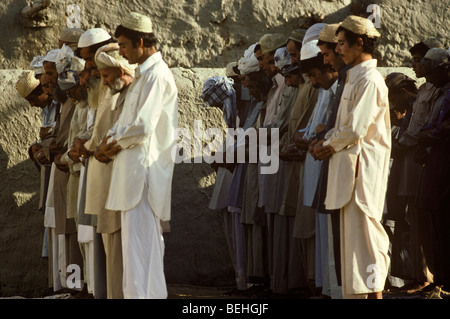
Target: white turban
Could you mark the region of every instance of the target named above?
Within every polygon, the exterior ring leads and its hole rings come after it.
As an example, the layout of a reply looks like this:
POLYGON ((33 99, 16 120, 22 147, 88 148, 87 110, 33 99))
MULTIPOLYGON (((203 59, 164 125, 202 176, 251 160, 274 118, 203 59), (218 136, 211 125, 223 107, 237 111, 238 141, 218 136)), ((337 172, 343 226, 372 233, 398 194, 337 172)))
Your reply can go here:
POLYGON ((99 48, 95 55, 95 60, 98 70, 107 69, 105 68, 114 67, 121 68, 125 73, 129 75, 134 76, 135 70, 135 66, 130 65, 126 59, 119 55, 119 45, 116 43, 110 43, 99 48))
POLYGON ((254 48, 256 47, 257 43, 256 43, 252 45, 244 52, 244 57, 239 60, 238 63, 238 68, 242 76, 250 73, 259 71, 258 61, 254 53, 254 48))
POLYGON ((303 39, 302 45, 304 45, 308 42, 312 41, 313 40, 318 40, 321 30, 327 25, 324 23, 317 23, 308 28, 303 39))
POLYGON ((81 72, 85 66, 85 61, 75 56, 74 51, 70 47, 65 44, 64 43, 61 49, 56 58, 56 67, 58 75, 58 84, 62 90, 67 90, 74 87, 78 84, 80 80, 77 72, 81 72))
POLYGON ((288 51, 286 47, 282 47, 282 48, 277 49, 274 56, 275 64, 275 66, 279 68, 281 70, 285 65, 290 64, 291 60, 291 58, 288 51))
POLYGON ((43 68, 43 64, 45 56, 35 56, 32 60, 30 64, 30 69, 34 71, 36 75, 42 74, 45 73, 43 68))
POLYGON ((60 51, 60 49, 55 49, 47 52, 46 56, 45 56, 43 61, 46 62, 50 62, 55 63, 56 61, 57 56, 60 51))
POLYGON ((301 55, 300 53, 301 58, 301 62, 302 61, 317 57, 318 55, 321 51, 318 45, 317 46, 318 40, 312 40, 304 45, 301 49, 301 55))

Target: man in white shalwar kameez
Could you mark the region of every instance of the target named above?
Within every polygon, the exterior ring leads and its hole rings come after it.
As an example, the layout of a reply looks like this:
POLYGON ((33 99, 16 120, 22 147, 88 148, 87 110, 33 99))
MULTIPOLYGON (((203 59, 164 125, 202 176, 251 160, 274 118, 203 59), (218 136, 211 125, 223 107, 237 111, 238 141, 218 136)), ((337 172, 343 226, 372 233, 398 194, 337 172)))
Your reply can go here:
MULTIPOLYGON (((171 71, 156 48, 156 38, 152 31, 152 23, 149 17, 134 12, 125 16, 121 24, 117 28, 115 34, 120 47, 119 53, 128 59, 129 64, 138 64, 135 73, 135 78, 128 90, 121 115, 115 125, 108 133, 109 157, 114 159, 109 194, 106 204, 106 209, 122 211, 123 289, 125 299, 135 299, 139 298, 160 299, 167 298, 167 290, 164 273, 164 244, 161 221, 170 221, 171 190, 174 162, 171 155, 175 142, 174 135, 177 124, 177 88, 171 71)), ((108 150, 103 154, 108 155, 108 150)))
POLYGON ((348 16, 337 30, 338 42, 336 50, 342 57, 346 65, 352 64, 353 68, 349 70, 346 84, 343 91, 334 129, 328 132, 322 150, 331 154, 325 203, 326 209, 341 209, 341 241, 342 287, 343 297, 347 299, 366 298, 381 299, 389 264, 388 250, 389 239, 381 223, 387 186, 391 145, 391 132, 388 91, 383 78, 376 68, 377 62, 372 56, 376 39, 381 36, 370 20, 355 16, 348 16))

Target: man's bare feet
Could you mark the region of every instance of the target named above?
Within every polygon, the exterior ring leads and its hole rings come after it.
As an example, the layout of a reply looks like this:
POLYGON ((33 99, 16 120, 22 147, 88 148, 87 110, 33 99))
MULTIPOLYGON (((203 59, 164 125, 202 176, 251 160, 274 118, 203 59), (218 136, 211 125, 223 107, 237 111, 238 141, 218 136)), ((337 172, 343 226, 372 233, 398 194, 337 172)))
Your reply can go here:
POLYGON ((417 283, 413 285, 410 289, 406 290, 406 293, 410 294, 413 293, 418 292, 424 289, 425 288, 431 284, 428 282, 423 282, 421 283, 417 283))

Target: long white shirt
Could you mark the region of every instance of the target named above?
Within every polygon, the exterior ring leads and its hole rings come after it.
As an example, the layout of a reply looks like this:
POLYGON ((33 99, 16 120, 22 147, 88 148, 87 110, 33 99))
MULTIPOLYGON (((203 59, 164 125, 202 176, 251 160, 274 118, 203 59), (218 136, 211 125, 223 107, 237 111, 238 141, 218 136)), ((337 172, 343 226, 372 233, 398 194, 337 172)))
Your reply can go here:
POLYGON ((375 58, 361 63, 348 70, 347 79, 341 99, 336 121, 335 127, 327 133, 325 145, 331 145, 336 152, 330 159, 327 192, 325 203, 327 209, 339 209, 349 203, 354 190, 356 204, 370 217, 381 220, 384 204, 388 178, 391 143, 391 130, 388 95, 388 89, 383 78, 376 68, 377 64, 375 58))
POLYGON ((110 140, 115 140, 123 148, 114 158, 110 189, 106 205, 106 209, 123 211, 133 209, 141 199, 145 183, 148 183, 148 200, 151 208, 156 216, 163 221, 170 221, 171 195, 171 190, 174 162, 171 156, 172 149, 175 145, 174 135, 178 120, 177 107, 177 97, 178 91, 172 73, 159 52, 151 56, 136 69, 135 79, 128 90, 121 115, 115 125, 108 133, 110 140))

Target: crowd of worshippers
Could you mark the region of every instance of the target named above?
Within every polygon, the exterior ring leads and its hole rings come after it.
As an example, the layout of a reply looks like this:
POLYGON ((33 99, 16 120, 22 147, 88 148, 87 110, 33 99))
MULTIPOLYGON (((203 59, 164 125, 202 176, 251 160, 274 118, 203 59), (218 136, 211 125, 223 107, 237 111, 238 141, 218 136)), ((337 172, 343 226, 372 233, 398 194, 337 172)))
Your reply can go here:
MULTIPOLYGON (((450 228, 449 202, 449 113, 450 103, 449 53, 437 39, 424 39, 409 49, 416 78, 427 80, 419 88, 415 80, 402 73, 380 74, 374 55, 378 38, 382 36, 369 19, 349 15, 339 24, 316 23, 307 29, 295 29, 289 35, 268 32, 247 49, 239 59, 226 67, 226 76, 214 76, 205 81, 200 97, 208 107, 220 107, 226 125, 231 128, 278 130, 279 140, 269 142, 277 147, 280 165, 275 173, 263 174, 261 169, 269 163, 258 161, 213 163, 216 180, 209 207, 222 215, 224 233, 235 274, 236 294, 255 294, 259 296, 304 296, 316 298, 382 298, 385 290, 393 286, 410 293, 438 287, 443 293, 450 283, 450 242, 445 230, 450 228)), ((167 294, 162 264, 164 245, 159 235, 145 240, 158 247, 145 253, 150 264, 143 273, 131 266, 142 248, 133 247, 144 234, 146 225, 124 219, 124 209, 113 209, 111 191, 121 187, 110 178, 130 174, 129 166, 117 164, 119 146, 108 136, 117 131, 117 124, 135 118, 136 114, 126 102, 140 92, 134 83, 142 78, 129 63, 133 55, 120 56, 121 46, 102 28, 86 30, 65 29, 61 34, 59 48, 31 61, 32 73, 28 73, 17 83, 17 90, 31 105, 42 109, 42 124, 39 141, 30 147, 30 157, 41 172, 41 208, 45 214, 45 232, 42 255, 49 257, 49 285, 55 291, 68 287, 66 267, 71 264, 83 265, 83 289, 96 298, 166 298, 167 294), (141 295, 131 283, 137 278, 145 284, 141 295), (130 240, 133 227, 140 228, 130 240), (126 93, 129 86, 135 91, 126 93)), ((125 28, 149 33, 151 23, 135 16, 122 23, 125 28)), ((171 175, 159 174, 155 185, 170 187, 171 175)), ((155 213, 163 232, 170 216, 155 213)), ((158 112, 148 111, 139 123, 153 121, 158 112)), ((120 190, 131 192, 137 187, 130 181, 120 190)), ((167 126, 158 137, 172 134, 172 127, 167 126)), ((225 157, 229 146, 225 145, 221 151, 225 157)), ((149 189, 149 196, 159 189, 155 187, 149 189)), ((146 91, 151 100, 159 98, 146 91)), ((132 151, 134 144, 129 141, 127 145, 132 151)))
POLYGON ((173 135, 177 126, 177 88, 171 71, 156 48, 157 42, 150 17, 133 12, 125 15, 112 36, 102 28, 83 29, 71 28, 63 29, 54 48, 43 55, 37 55, 31 62, 30 71, 24 72, 16 85, 17 91, 30 105, 41 109, 42 121, 38 140, 29 147, 29 156, 39 170, 41 179, 40 209, 44 215, 44 237, 41 256, 48 258, 48 293, 69 292, 76 298, 120 299, 168 298, 163 263, 164 249, 163 232, 168 231, 170 216, 171 184, 174 164, 170 156, 171 146, 174 142, 173 135))
MULTIPOLYGON (((410 48, 412 68, 416 78, 397 72, 381 76, 374 55, 378 38, 382 36, 370 20, 350 15, 340 23, 332 24, 317 23, 306 29, 295 29, 288 35, 276 33, 265 34, 245 51, 237 61, 228 64, 225 76, 210 77, 204 84, 201 97, 206 105, 221 108, 226 124, 232 128, 279 130, 279 170, 274 174, 264 174, 262 170, 266 164, 262 161, 216 164, 217 178, 209 208, 222 213, 225 235, 235 274, 237 290, 231 293, 286 296, 309 296, 313 298, 381 298, 387 290, 430 295, 434 290, 441 299, 450 288, 450 237, 446 232, 450 227, 449 167, 450 155, 450 105, 449 50, 435 38, 424 39, 410 48)), ((223 154, 233 150, 224 145, 223 154)), ((238 138, 234 150, 244 139, 238 138)))

